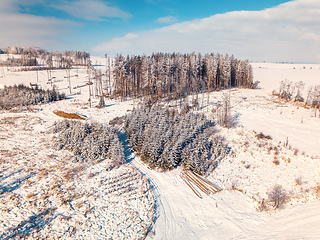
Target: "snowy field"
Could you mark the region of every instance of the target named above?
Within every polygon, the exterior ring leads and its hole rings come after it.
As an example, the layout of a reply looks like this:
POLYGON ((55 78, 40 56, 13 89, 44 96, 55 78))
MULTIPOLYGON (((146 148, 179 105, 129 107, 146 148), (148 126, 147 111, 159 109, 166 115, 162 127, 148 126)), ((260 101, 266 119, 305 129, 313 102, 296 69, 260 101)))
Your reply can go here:
MULTIPOLYGON (((134 101, 106 100, 106 108, 89 108, 86 68, 71 69, 71 80, 72 92, 70 96, 65 70, 52 71, 58 91, 67 93, 67 99, 59 102, 19 109, 1 110, 0 115, 1 142, 0 147, 0 239, 25 236, 35 238, 62 236, 63 239, 136 239, 143 236, 152 225, 147 239, 316 239, 320 234, 319 226, 320 222, 320 177, 320 117, 314 117, 314 110, 281 100, 271 94, 272 90, 278 90, 281 81, 305 81, 305 91, 310 86, 320 85, 320 65, 253 63, 254 80, 261 81, 259 90, 233 89, 229 91, 213 92, 210 96, 210 104, 202 109, 211 118, 211 111, 222 99, 224 94, 230 94, 232 113, 236 122, 236 127, 229 129, 215 127, 231 148, 232 154, 221 162, 213 173, 207 178, 224 190, 218 193, 207 195, 202 193, 202 199, 196 196, 180 177, 181 168, 169 172, 161 173, 150 169, 131 153, 126 138, 122 136, 128 164, 115 170, 107 171, 109 161, 103 161, 98 164, 80 164, 72 161, 72 154, 67 151, 54 151, 51 147, 51 137, 50 130, 53 123, 60 119, 52 111, 60 110, 81 115, 89 122, 107 123, 115 117, 124 115, 133 108, 134 101), (262 202, 268 199, 268 195, 276 184, 282 185, 288 197, 286 204, 275 210, 268 203, 265 211, 260 211, 262 202), (258 136, 261 132, 270 138, 258 136)), ((13 72, 4 67, 0 69, 0 86, 22 83, 36 83, 43 88, 52 88, 51 84, 47 84, 48 77, 46 71, 39 71, 37 80, 36 71, 24 72, 13 72)), ((105 59, 95 58, 92 63, 104 64, 105 59)), ((93 99, 93 106, 98 105, 98 99, 93 99)))
POLYGON ((113 239, 140 238, 144 237, 153 221, 154 209, 154 199, 152 191, 146 179, 138 172, 131 167, 123 166, 110 172, 108 160, 93 164, 77 162, 74 156, 69 151, 53 151, 50 140, 53 136, 37 129, 43 122, 42 118, 24 115, 1 118, 0 181, 0 239, 22 238, 33 239, 55 238, 72 239, 113 239))

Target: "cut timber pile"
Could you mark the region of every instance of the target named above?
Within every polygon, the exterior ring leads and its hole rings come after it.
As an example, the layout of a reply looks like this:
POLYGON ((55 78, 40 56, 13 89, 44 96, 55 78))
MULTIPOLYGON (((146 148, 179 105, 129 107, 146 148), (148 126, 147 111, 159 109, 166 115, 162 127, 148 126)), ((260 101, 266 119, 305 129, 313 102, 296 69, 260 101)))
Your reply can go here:
POLYGON ((207 195, 221 191, 221 188, 220 188, 208 180, 193 172, 189 170, 180 173, 180 176, 182 179, 191 189, 199 198, 202 198, 201 194, 199 193, 198 189, 203 192, 207 195))
POLYGON ((202 197, 198 191, 194 188, 192 184, 188 181, 183 173, 181 173, 180 176, 182 179, 191 189, 198 197, 202 199, 202 197))

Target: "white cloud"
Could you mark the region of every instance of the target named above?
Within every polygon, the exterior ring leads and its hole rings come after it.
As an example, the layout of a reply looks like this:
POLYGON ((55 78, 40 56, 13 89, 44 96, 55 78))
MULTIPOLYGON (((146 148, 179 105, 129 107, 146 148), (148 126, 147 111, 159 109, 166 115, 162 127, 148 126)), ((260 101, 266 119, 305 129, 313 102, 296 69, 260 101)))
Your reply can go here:
POLYGON ((36 46, 43 47, 55 42, 58 42, 59 36, 63 33, 67 31, 66 25, 73 25, 72 22, 60 20, 55 18, 43 17, 36 16, 25 14, 1 14, 0 21, 0 30, 1 34, 0 41, 0 46, 4 47, 9 46, 15 45, 24 46, 36 46))
POLYGON ((171 16, 167 16, 165 17, 161 17, 156 20, 157 23, 163 23, 167 24, 169 23, 173 23, 177 22, 177 19, 175 17, 171 16))
MULTIPOLYGON (((59 42, 59 38, 62 34, 67 32, 70 28, 75 26, 77 24, 71 21, 63 20, 52 17, 44 17, 27 14, 23 14, 19 13, 19 5, 28 5, 20 0, 1 0, 0 15, 0 47, 4 47, 16 45, 19 46, 32 46, 45 47, 53 43, 59 42)), ((28 2, 38 2, 42 0, 33 0, 28 2)))
POLYGON ((116 7, 111 7, 107 5, 102 1, 98 0, 80 0, 76 1, 71 2, 67 1, 59 2, 51 6, 55 8, 66 12, 72 16, 81 19, 89 20, 94 21, 102 21, 108 18, 118 18, 125 19, 130 17, 131 15, 127 13, 116 7))
MULTIPOLYGON (((15 46, 35 46, 49 48, 55 45, 67 45, 61 39, 75 27, 80 25, 79 23, 69 20, 60 19, 53 17, 38 16, 30 14, 21 13, 21 7, 27 7, 24 9, 28 9, 28 7, 36 4, 47 5, 48 1, 46 0, 0 0, 0 47, 15 46)), ((55 7, 67 12, 79 18, 90 20, 102 20, 105 18, 125 18, 130 17, 130 14, 126 13, 115 7, 109 7, 104 2, 97 0, 80 0, 74 1, 58 0, 55 7)))
POLYGON ((238 58, 247 58, 253 61, 283 61, 306 62, 314 62, 319 60, 317 55, 320 51, 320 1, 316 0, 295 0, 278 6, 260 11, 239 11, 222 14, 218 14, 207 18, 173 24, 169 26, 148 31, 136 32, 134 35, 130 34, 102 43, 94 48, 92 51, 111 54, 121 53, 126 54, 139 54, 156 52, 160 51, 171 52, 214 52, 234 54, 238 58))

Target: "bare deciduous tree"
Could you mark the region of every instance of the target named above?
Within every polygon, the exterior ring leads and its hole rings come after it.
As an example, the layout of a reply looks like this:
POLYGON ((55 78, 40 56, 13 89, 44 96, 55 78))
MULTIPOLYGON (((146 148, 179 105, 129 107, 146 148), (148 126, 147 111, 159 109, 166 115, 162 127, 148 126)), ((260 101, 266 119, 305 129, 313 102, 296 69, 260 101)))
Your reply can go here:
POLYGON ((92 86, 91 80, 92 70, 93 72, 94 68, 92 64, 92 61, 89 59, 87 62, 87 71, 89 83, 88 81, 89 98, 88 100, 89 104, 90 109, 91 107, 91 84, 92 86))
POLYGON ((230 96, 226 94, 224 94, 222 103, 218 107, 216 111, 216 116, 218 124, 224 127, 228 128, 232 127, 233 124, 232 123, 231 113, 230 96))
POLYGON ((273 203, 273 207, 276 209, 278 208, 287 201, 288 197, 288 195, 286 193, 285 189, 283 189, 281 185, 275 185, 271 192, 268 194, 269 200, 269 201, 273 203))
POLYGON ((298 82, 296 82, 294 88, 295 86, 295 94, 294 101, 296 101, 303 102, 304 100, 302 96, 302 92, 304 88, 305 84, 304 82, 300 81, 298 82))
POLYGON ((67 59, 69 60, 66 60, 66 71, 67 77, 69 84, 69 89, 71 95, 71 78, 70 73, 72 66, 71 59, 67 59))

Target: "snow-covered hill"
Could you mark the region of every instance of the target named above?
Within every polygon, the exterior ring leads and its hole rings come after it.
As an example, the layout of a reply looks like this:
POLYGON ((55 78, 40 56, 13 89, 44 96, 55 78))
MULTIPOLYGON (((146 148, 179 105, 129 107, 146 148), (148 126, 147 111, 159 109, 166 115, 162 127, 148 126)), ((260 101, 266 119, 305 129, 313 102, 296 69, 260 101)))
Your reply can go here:
MULTIPOLYGON (((54 121, 61 119, 52 112, 56 110, 77 113, 89 121, 106 123, 118 116, 122 116, 129 112, 136 103, 131 100, 121 102, 117 100, 106 100, 106 108, 99 109, 88 105, 88 80, 85 68, 71 69, 71 78, 72 94, 70 95, 65 70, 56 70, 52 72, 57 90, 67 93, 68 99, 58 102, 21 109, 1 110, 0 114, 1 128, 0 160, 1 164, 0 182, 0 235, 5 239, 11 237, 16 233, 22 234, 34 231, 35 225, 44 227, 38 234, 55 236, 69 233, 70 238, 86 238, 90 236, 95 239, 107 236, 112 239, 137 238, 145 229, 146 224, 152 217, 148 211, 152 203, 152 192, 138 191, 136 198, 105 195, 111 180, 122 174, 129 172, 132 179, 141 172, 151 185, 156 205, 155 222, 147 238, 152 239, 316 239, 320 234, 319 226, 320 158, 320 117, 314 117, 314 110, 279 99, 271 94, 273 89, 278 90, 281 80, 305 81, 305 90, 310 86, 320 84, 320 65, 253 63, 254 79, 260 81, 260 89, 233 89, 229 91, 213 92, 210 96, 210 104, 201 110, 211 118, 211 109, 223 99, 223 94, 230 94, 232 113, 237 124, 235 128, 227 129, 216 126, 216 130, 225 138, 233 153, 229 158, 222 160, 216 169, 208 178, 222 188, 221 192, 207 196, 203 194, 203 200, 197 197, 179 176, 182 169, 176 169, 170 172, 159 172, 149 169, 133 154, 127 153, 128 166, 109 172, 104 171, 105 165, 86 166, 83 175, 61 185, 61 193, 56 196, 49 196, 50 204, 45 206, 44 192, 53 187, 52 181, 56 181, 76 166, 72 163, 65 165, 65 159, 71 157, 68 151, 55 151, 50 148, 50 136, 49 131, 54 121), (263 199, 268 200, 268 195, 276 184, 281 184, 289 199, 280 209, 274 210, 269 203, 267 211, 258 211, 263 199), (70 199, 69 183, 80 196, 76 203, 87 200, 83 207, 71 209, 74 205, 62 204, 58 201, 70 199), (94 225, 76 225, 83 217, 81 212, 93 208, 88 222, 94 225), (49 214, 53 216, 50 224, 44 226, 46 219, 50 219, 49 214), (73 226, 77 229, 77 235, 73 235, 73 226), (58 208, 53 212, 45 210, 58 208), (43 212, 44 216, 36 215, 43 212)), ((0 68, 0 86, 22 83, 36 83, 43 88, 51 89, 46 71, 39 71, 37 80, 37 72, 15 72, 0 68)), ((144 180, 132 180, 137 187, 145 190, 144 180)), ((104 64, 102 57, 96 61, 98 65, 104 64)), ((99 99, 93 99, 93 106, 97 105, 99 99)), ((96 68, 104 69, 103 65, 96 68)), ((122 184, 127 184, 124 178, 122 184)))

